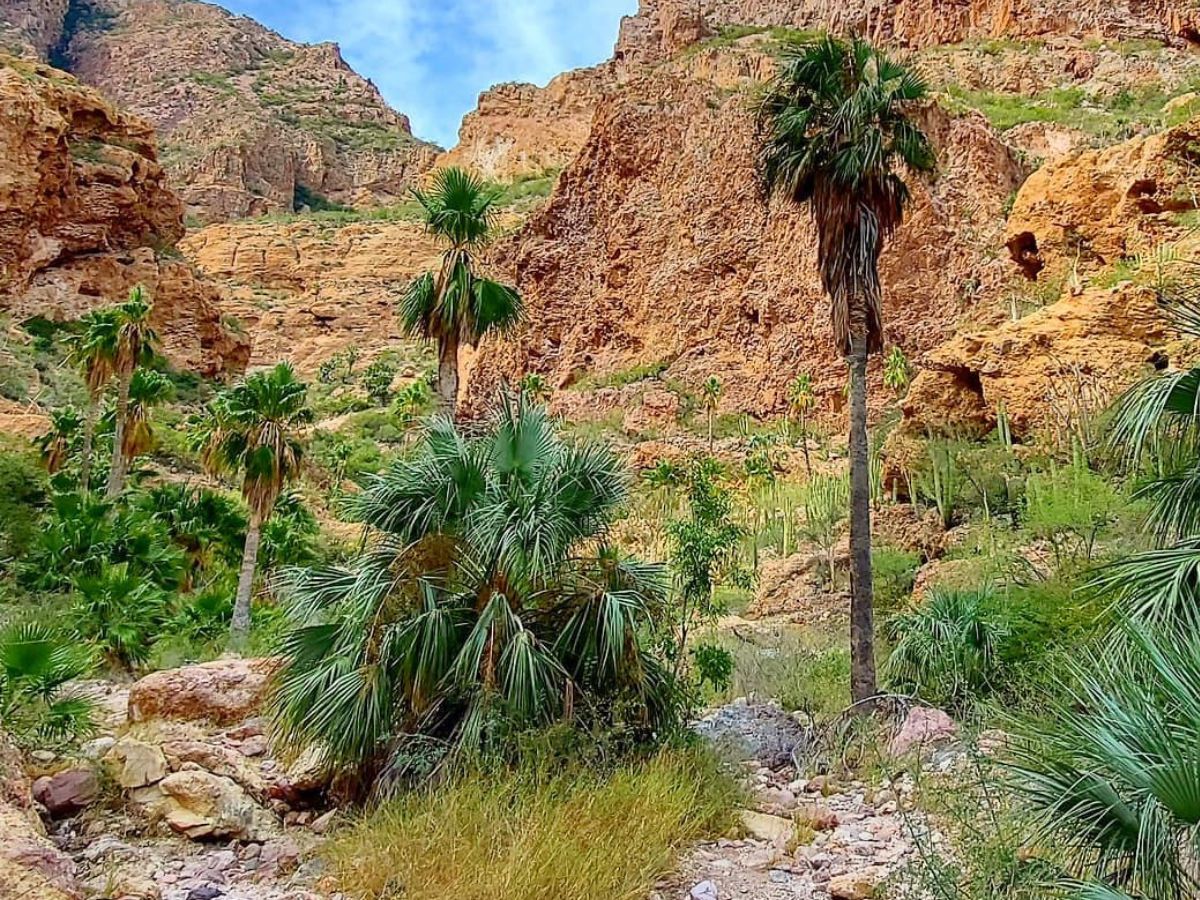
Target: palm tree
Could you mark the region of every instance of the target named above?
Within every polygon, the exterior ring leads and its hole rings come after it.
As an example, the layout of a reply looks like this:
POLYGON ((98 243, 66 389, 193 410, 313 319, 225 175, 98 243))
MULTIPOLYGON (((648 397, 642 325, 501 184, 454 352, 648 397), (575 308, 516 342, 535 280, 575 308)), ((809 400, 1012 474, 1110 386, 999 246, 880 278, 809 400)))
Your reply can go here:
POLYGON ((808 433, 807 426, 808 416, 815 405, 815 395, 811 375, 807 373, 801 373, 794 378, 789 387, 788 402, 789 412, 795 416, 800 430, 800 439, 804 454, 807 478, 812 479, 812 470, 808 442, 808 433))
POLYGON ((116 355, 112 366, 118 381, 118 393, 112 461, 105 495, 111 500, 123 491, 129 460, 126 454, 125 430, 127 425, 131 383, 136 369, 152 360, 159 338, 150 324, 152 308, 140 286, 136 286, 131 290, 128 300, 116 308, 118 326, 116 355))
POLYGON ((293 570, 285 575, 283 597, 295 624, 282 642, 283 658, 273 712, 282 740, 292 747, 319 746, 336 767, 354 769, 368 784, 391 759, 393 767, 424 739, 473 749, 487 742, 491 728, 543 726, 560 719, 620 715, 628 726, 654 730, 671 710, 669 676, 646 637, 667 596, 664 570, 623 556, 606 543, 607 529, 629 494, 624 467, 606 447, 565 442, 545 409, 518 395, 505 397, 485 433, 467 437, 444 416, 430 420, 417 451, 396 461, 359 496, 355 511, 370 531, 363 551, 345 567, 293 570))
POLYGON ((867 424, 867 364, 869 354, 881 350, 883 339, 881 289, 877 264, 885 241, 900 225, 910 195, 897 167, 926 172, 935 166, 930 142, 909 115, 912 104, 926 97, 926 88, 917 76, 856 36, 848 41, 826 37, 790 47, 760 109, 760 169, 766 192, 797 204, 809 204, 818 234, 818 264, 823 288, 830 299, 834 342, 849 364, 851 379, 850 442, 851 486, 851 605, 852 697, 864 709, 876 692, 870 537, 870 478, 867 424))
POLYGON ((461 342, 473 344, 490 332, 508 329, 522 317, 522 300, 514 288, 480 276, 476 270, 476 256, 489 244, 495 223, 497 195, 486 190, 483 181, 458 168, 447 168, 434 173, 432 187, 427 191, 414 189, 413 194, 424 209, 426 230, 446 247, 439 270, 425 273, 409 284, 401 304, 401 318, 406 334, 437 341, 439 358, 437 388, 442 407, 451 414, 455 412, 459 382, 458 353, 461 342))
POLYGON ((296 379, 294 371, 288 363, 279 363, 274 369, 253 373, 211 403, 202 456, 207 468, 214 473, 241 474, 241 491, 250 512, 231 626, 231 640, 236 645, 243 643, 250 630, 250 602, 263 526, 268 520, 283 489, 298 477, 303 453, 300 429, 312 421, 313 415, 307 404, 307 386, 296 379))
POLYGON ((119 324, 115 309, 104 309, 90 312, 81 318, 82 330, 73 341, 69 357, 82 371, 88 395, 88 403, 84 423, 80 480, 82 490, 87 491, 89 487, 95 434, 101 399, 112 377, 117 353, 119 324))
POLYGON ((50 430, 35 439, 47 470, 51 475, 59 472, 65 466, 76 443, 83 421, 77 410, 72 406, 51 413, 50 430))
POLYGON ((173 394, 173 384, 165 374, 149 369, 137 369, 130 381, 129 398, 122 436, 121 451, 128 463, 153 449, 156 441, 150 417, 152 408, 169 401, 173 394))
POLYGON ((722 385, 719 379, 711 375, 702 385, 702 395, 703 405, 706 412, 708 439, 708 451, 711 456, 714 449, 714 425, 715 415, 722 390, 722 385))

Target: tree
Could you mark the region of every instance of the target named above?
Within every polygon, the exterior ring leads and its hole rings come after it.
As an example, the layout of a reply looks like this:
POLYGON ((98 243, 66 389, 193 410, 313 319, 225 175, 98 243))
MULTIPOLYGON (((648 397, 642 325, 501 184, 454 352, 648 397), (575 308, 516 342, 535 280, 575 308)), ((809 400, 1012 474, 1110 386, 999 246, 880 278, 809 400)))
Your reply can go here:
POLYGON ((73 406, 51 412, 50 430, 36 438, 36 442, 47 470, 51 475, 59 472, 66 464, 73 449, 77 449, 77 439, 84 423, 77 410, 73 406))
POLYGON ((149 363, 153 357, 159 337, 150 324, 152 308, 140 286, 136 286, 131 290, 128 300, 116 307, 117 332, 116 339, 116 353, 113 363, 113 371, 118 381, 118 391, 112 461, 105 495, 111 500, 123 491, 129 460, 126 454, 126 441, 125 432, 128 421, 131 383, 138 367, 149 363))
POLYGON ((268 520, 283 489, 298 477, 303 453, 301 429, 314 419, 307 405, 307 385, 297 380, 290 364, 280 363, 272 369, 254 373, 213 401, 205 427, 205 445, 201 453, 206 465, 214 473, 237 474, 242 478, 241 492, 250 512, 231 626, 231 639, 235 645, 243 643, 248 634, 250 623, 250 602, 263 526, 268 520))
POLYGON ((566 442, 545 410, 519 395, 503 397, 486 431, 467 436, 444 416, 429 421, 419 446, 373 480, 357 498, 355 510, 370 535, 362 552, 343 567, 294 570, 285 574, 283 598, 293 622, 281 645, 283 660, 272 710, 282 740, 292 747, 319 746, 337 767, 352 770, 368 785, 382 769, 396 774, 413 751, 434 742, 473 750, 521 729, 573 718, 591 724, 623 724, 650 734, 664 725, 673 705, 670 677, 643 640, 666 598, 662 568, 625 557, 607 543, 607 528, 629 496, 624 465, 606 447, 566 442))
POLYGON ((866 373, 869 354, 880 351, 883 338, 881 291, 878 264, 885 240, 900 226, 910 194, 897 169, 901 164, 914 171, 929 171, 935 164, 931 144, 909 115, 912 104, 926 97, 925 84, 914 74, 856 36, 848 41, 826 37, 789 48, 778 73, 763 100, 760 111, 760 171, 767 193, 810 208, 818 235, 818 264, 822 285, 831 302, 834 344, 849 362, 851 380, 850 428, 852 597, 851 602, 852 696, 862 709, 876 692, 870 538, 870 484, 866 373))
POLYGON ((486 191, 483 181, 458 168, 437 170, 428 191, 413 189, 413 194, 423 208, 427 231, 446 247, 438 271, 423 274, 408 286, 401 304, 401 321, 407 334, 438 342, 437 388, 442 408, 453 416, 456 406, 459 380, 458 354, 461 343, 474 344, 489 332, 506 330, 522 318, 522 300, 515 289, 477 274, 477 257, 491 240, 495 223, 497 194, 486 191))
POLYGON ((392 394, 392 385, 398 370, 398 365, 393 361, 380 356, 368 365, 362 376, 362 384, 371 400, 380 406, 385 406, 390 402, 392 394))
POLYGON ((885 359, 883 375, 883 384, 890 390, 897 395, 903 394, 910 382, 912 372, 910 364, 901 347, 893 345, 885 359))
POLYGON ((804 454, 807 477, 812 479, 812 470, 808 442, 808 417, 815 405, 815 396, 811 375, 807 373, 801 373, 794 378, 789 387, 788 401, 789 413, 795 417, 800 431, 800 439, 804 454))
POLYGON ((84 420, 83 441, 80 478, 82 490, 88 491, 94 448, 94 440, 101 399, 113 375, 118 345, 118 318, 115 309, 104 309, 90 312, 81 318, 82 330, 73 341, 69 356, 70 360, 81 369, 88 394, 88 404, 84 420))
POLYGON ((708 439, 708 451, 711 456, 714 446, 714 421, 718 404, 722 391, 722 385, 719 379, 711 375, 702 385, 702 393, 703 405, 706 412, 708 439))
POLYGON ((153 449, 156 441, 150 417, 153 408, 169 401, 173 397, 174 387, 170 379, 162 373, 149 369, 137 369, 132 377, 129 388, 129 398, 122 435, 121 450, 127 465, 131 461, 153 449))

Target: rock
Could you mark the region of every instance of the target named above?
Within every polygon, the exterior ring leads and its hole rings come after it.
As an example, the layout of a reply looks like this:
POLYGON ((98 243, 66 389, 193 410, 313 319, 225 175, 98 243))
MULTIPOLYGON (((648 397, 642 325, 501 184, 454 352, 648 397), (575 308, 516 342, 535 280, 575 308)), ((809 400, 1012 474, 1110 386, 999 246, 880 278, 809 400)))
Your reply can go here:
POLYGON ((153 817, 161 817, 171 829, 192 839, 229 838, 244 840, 259 840, 266 831, 265 820, 266 813, 258 808, 246 792, 232 780, 201 770, 171 773, 155 786, 159 793, 157 798, 145 797, 147 812, 153 817))
POLYGON ((33 796, 36 801, 42 804, 53 818, 73 815, 81 811, 95 801, 100 795, 100 783, 94 771, 89 768, 72 768, 39 778, 33 785, 33 796))
POLYGON ((224 659, 213 662, 156 672, 141 679, 132 686, 129 697, 129 719, 138 722, 156 718, 195 721, 206 721, 219 725, 236 723, 257 713, 266 691, 267 681, 278 663, 270 659, 224 659))
POLYGON ((29 755, 31 759, 43 765, 47 765, 53 762, 58 758, 56 752, 40 749, 32 751, 29 755))
POLYGON ((755 619, 786 615, 798 617, 809 623, 845 617, 848 605, 832 599, 827 588, 827 575, 828 561, 825 555, 811 547, 782 559, 765 559, 760 566, 754 600, 746 612, 747 618, 755 619))
POLYGON ((889 743, 889 753, 894 757, 901 757, 913 752, 923 752, 945 743, 956 737, 958 733, 958 726, 950 716, 941 710, 919 706, 911 709, 899 730, 889 743))
POLYGON ((718 890, 715 884, 710 881, 703 881, 693 886, 689 893, 690 900, 719 900, 718 890))
POLYGON ((188 740, 176 740, 163 743, 162 748, 171 769, 178 770, 189 762, 207 771, 233 780, 254 797, 261 799, 265 797, 266 785, 258 770, 238 751, 229 747, 204 741, 188 740))
POLYGON ((338 814, 338 810, 331 809, 314 819, 310 825, 310 830, 319 835, 323 835, 330 830, 336 821, 338 814))
POLYGON ((749 810, 742 810, 739 814, 739 819, 744 830, 755 839, 782 846, 791 838, 794 832, 794 824, 791 819, 749 810))
POLYGON ((243 368, 250 348, 247 338, 225 327, 220 297, 213 286, 198 279, 188 264, 157 252, 171 249, 184 231, 182 206, 157 160, 153 129, 144 121, 117 109, 94 90, 88 89, 48 67, 0 55, 0 167, 7 175, 0 189, 0 207, 7 213, 0 225, 0 308, 18 321, 37 315, 56 322, 75 319, 95 306, 123 299, 134 284, 143 284, 154 302, 152 322, 162 338, 163 352, 178 366, 214 376, 243 368))
POLYGON ((806 747, 811 739, 810 731, 774 703, 749 703, 743 699, 727 705, 710 714, 692 727, 694 731, 718 747, 736 755, 740 759, 753 759, 766 766, 777 769, 791 764, 793 753, 799 748, 806 747))
POLYGON ((223 895, 224 891, 220 888, 211 884, 200 885, 189 890, 186 896, 186 900, 215 900, 223 895))
POLYGON ((111 889, 110 895, 117 900, 161 900, 161 891, 154 879, 146 876, 128 873, 122 873, 116 880, 111 889))
POLYGON ((98 760, 105 756, 110 749, 115 745, 116 739, 111 736, 103 736, 83 743, 80 748, 81 755, 87 759, 94 760, 98 760))
POLYGON ((887 876, 886 870, 879 868, 873 867, 864 870, 832 877, 829 882, 829 893, 832 900, 868 900, 875 896, 875 890, 887 876))
POLYGON ((282 837, 267 841, 263 844, 259 856, 260 864, 266 869, 277 874, 287 874, 295 871, 299 864, 300 850, 295 841, 288 837, 282 837))
POLYGON ((113 772, 118 784, 124 789, 137 789, 152 785, 162 780, 169 773, 167 760, 160 746, 147 743, 130 736, 125 736, 115 743, 105 756, 104 761, 113 772))
POLYGON ((807 803, 795 811, 793 818, 797 824, 807 826, 816 832, 824 832, 831 831, 837 828, 839 824, 839 816, 828 806, 822 803, 807 803))
POLYGON ((671 391, 656 389, 645 390, 640 399, 640 403, 628 411, 624 417, 622 427, 626 434, 637 435, 668 429, 676 424, 680 414, 681 405, 679 396, 671 391))

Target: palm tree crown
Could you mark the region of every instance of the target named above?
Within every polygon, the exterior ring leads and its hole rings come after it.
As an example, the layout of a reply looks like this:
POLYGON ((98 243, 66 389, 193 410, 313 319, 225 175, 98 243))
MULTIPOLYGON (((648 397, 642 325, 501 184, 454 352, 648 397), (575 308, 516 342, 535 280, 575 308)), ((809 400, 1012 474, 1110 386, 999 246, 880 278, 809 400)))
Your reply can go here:
POLYGON ((909 118, 910 105, 926 97, 926 87, 918 76, 856 36, 848 41, 827 37, 791 48, 760 109, 760 126, 766 133, 760 156, 760 170, 768 193, 784 195, 799 205, 810 201, 819 236, 819 256, 822 285, 831 299, 835 344, 846 356, 851 352, 852 317, 865 323, 869 353, 882 347, 882 308, 876 265, 884 242, 901 223, 909 192, 896 168, 900 163, 914 171, 931 171, 936 158, 927 137, 909 118))

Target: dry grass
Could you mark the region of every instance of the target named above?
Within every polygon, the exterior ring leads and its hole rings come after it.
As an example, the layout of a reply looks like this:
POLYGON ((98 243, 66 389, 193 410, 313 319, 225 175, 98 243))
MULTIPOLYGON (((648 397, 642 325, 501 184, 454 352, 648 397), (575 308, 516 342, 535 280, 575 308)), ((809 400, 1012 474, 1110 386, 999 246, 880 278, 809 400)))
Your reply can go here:
POLYGON ((664 750, 650 760, 603 774, 580 768, 566 773, 520 772, 492 775, 476 774, 440 788, 395 800, 371 812, 334 843, 328 855, 340 887, 352 897, 413 900, 554 900, 577 897, 602 897, 606 900, 642 900, 660 878, 672 870, 678 850, 695 841, 724 833, 731 828, 739 790, 709 753, 664 750))

